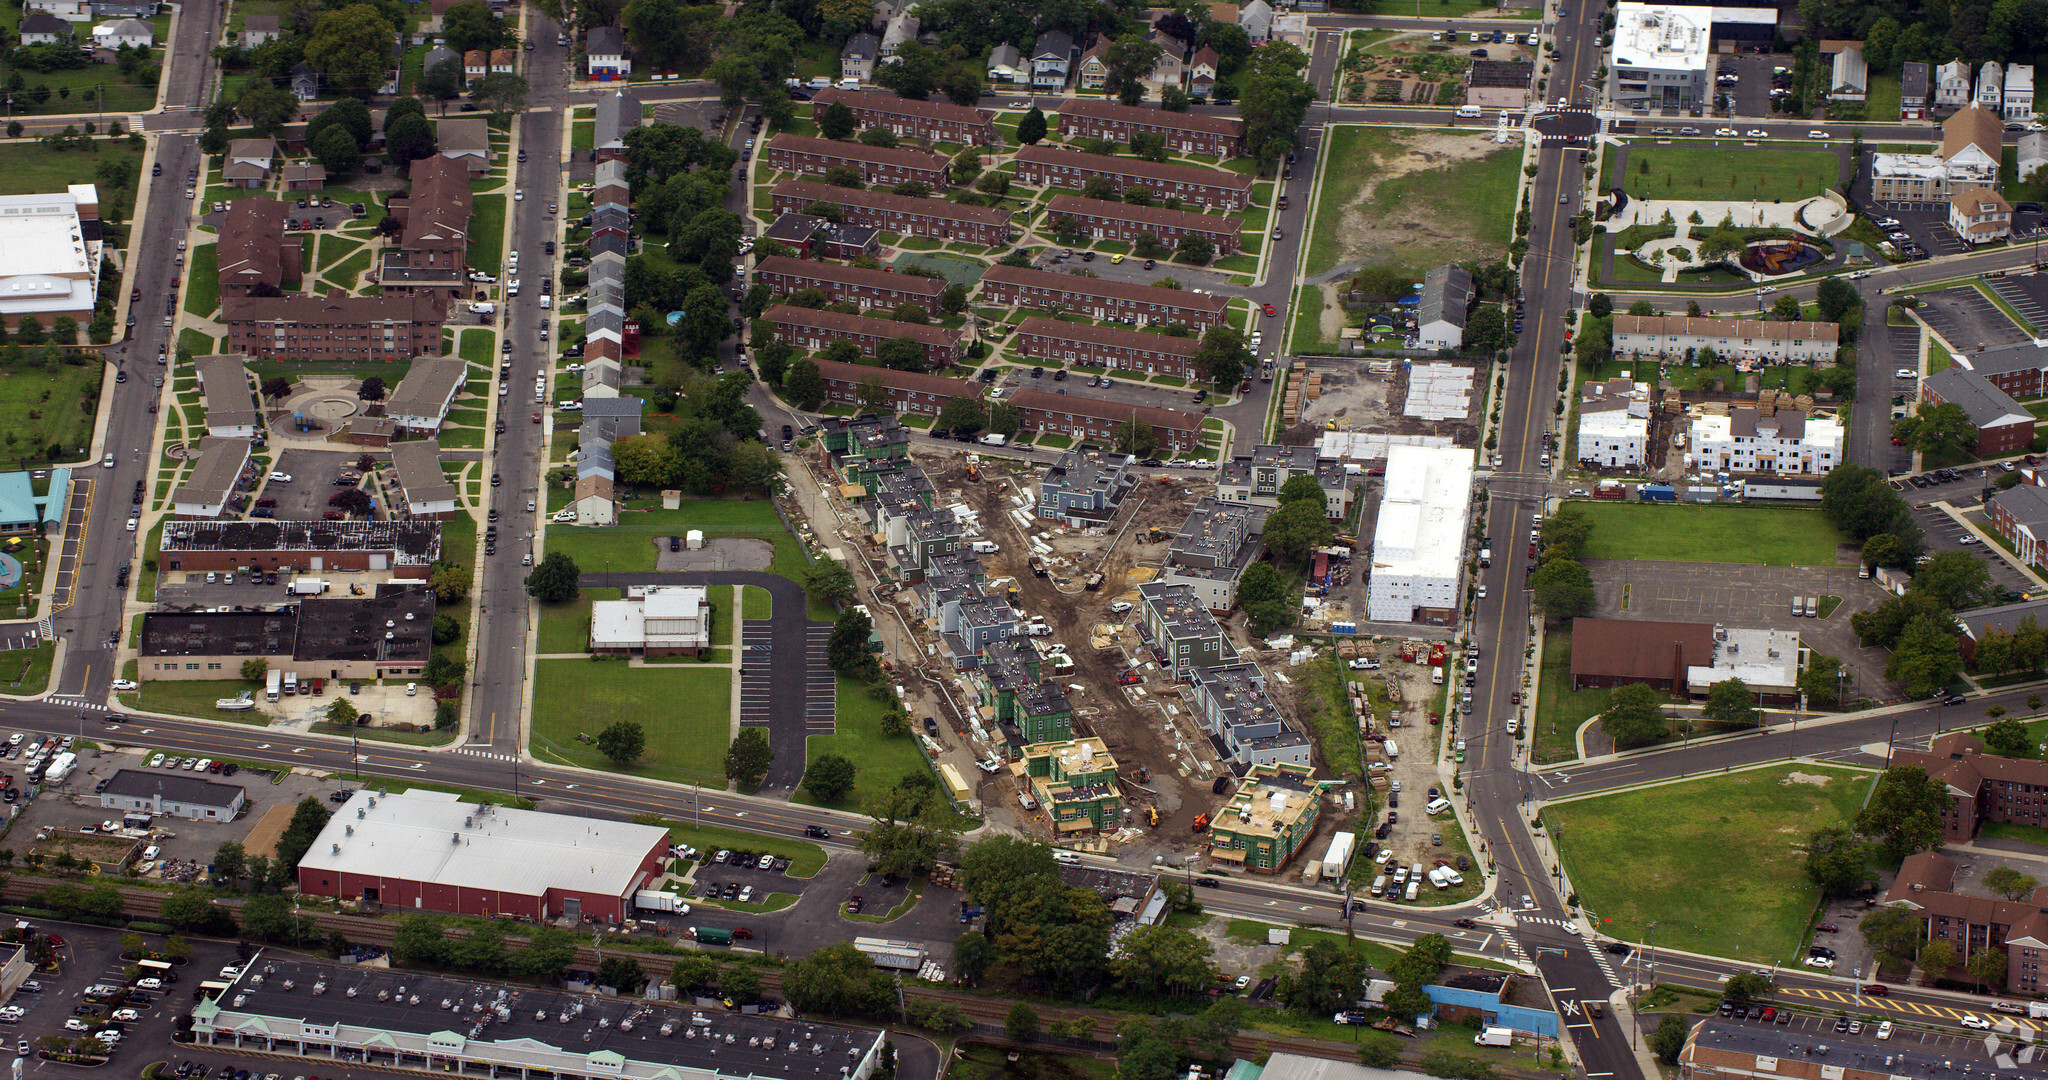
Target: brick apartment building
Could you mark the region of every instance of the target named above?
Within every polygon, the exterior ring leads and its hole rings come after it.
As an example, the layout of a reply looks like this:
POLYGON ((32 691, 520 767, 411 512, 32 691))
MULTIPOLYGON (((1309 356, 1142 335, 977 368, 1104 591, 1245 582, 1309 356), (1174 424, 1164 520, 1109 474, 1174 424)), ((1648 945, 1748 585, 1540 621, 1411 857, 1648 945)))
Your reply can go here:
POLYGON ((940 297, 947 285, 945 280, 776 256, 760 261, 755 278, 783 296, 811 288, 821 289, 835 302, 852 302, 864 308, 890 309, 905 303, 921 304, 930 312, 937 312, 940 297))
POLYGON ((820 116, 832 104, 846 104, 862 128, 879 127, 889 130, 900 138, 969 145, 986 145, 996 142, 996 132, 990 117, 978 109, 941 100, 926 101, 902 98, 892 93, 852 91, 829 88, 818 91, 813 98, 813 116, 820 116))
POLYGON ((817 352, 833 341, 849 341, 860 347, 863 353, 872 356, 881 343, 896 338, 910 338, 923 347, 928 364, 935 368, 949 366, 957 361, 961 349, 958 333, 939 326, 919 325, 786 305, 774 305, 761 317, 774 323, 781 339, 806 351, 817 352))
POLYGON ((397 246, 382 251, 378 279, 384 293, 436 290, 454 300, 461 297, 466 287, 466 253, 472 209, 472 197, 467 166, 460 161, 439 155, 416 162, 412 167, 408 194, 390 199, 388 209, 402 228, 397 246))
POLYGON ((1200 447, 1200 415, 1157 407, 1132 405, 1075 395, 1059 395, 1044 391, 1020 389, 1008 399, 1019 411, 1021 428, 1061 434, 1077 439, 1112 439, 1119 427, 1134 419, 1151 426, 1161 452, 1184 453, 1200 447))
POLYGON ((874 382, 886 389, 895 412, 935 416, 947 401, 956 398, 977 398, 980 386, 978 382, 924 373, 899 371, 864 365, 818 360, 818 366, 827 386, 827 401, 851 405, 858 404, 861 387, 874 382))
POLYGON ((1191 113, 1177 113, 1149 107, 1129 106, 1110 100, 1081 97, 1060 103, 1059 132, 1063 139, 1090 138, 1129 143, 1134 136, 1156 134, 1164 138, 1170 152, 1233 157, 1243 154, 1244 122, 1239 118, 1191 113))
POLYGON ((2037 887, 2029 897, 2020 901, 1956 892, 1954 879, 1957 866, 1953 858, 1935 851, 1921 851, 1908 856, 1880 904, 1909 910, 1921 919, 1924 940, 1949 942, 1954 948, 1956 965, 1949 974, 1960 981, 1969 978, 1962 973, 1969 959, 1986 948, 2005 950, 2007 992, 2037 996, 2045 989, 2041 969, 2048 956, 2048 886, 2037 887))
POLYGON ((2037 420, 2028 409, 1978 372, 1960 367, 1951 367, 1936 373, 1921 382, 1921 396, 1925 401, 1937 404, 1954 403, 1963 410, 1976 433, 1971 449, 1977 456, 1988 458, 2025 453, 2032 446, 2037 420))
MULTIPOLYGON (((2037 482, 2018 484, 1995 495, 1985 503, 1986 524, 2009 544, 2025 564, 2036 566, 2048 563, 2048 488, 2038 486, 2039 473, 2029 469, 2037 482)), ((1966 640, 1965 649, 1972 648, 1966 640)))
POLYGON ((1975 372, 2010 396, 2021 399, 2038 397, 2048 393, 2048 347, 2030 340, 2016 345, 2000 346, 1973 352, 1959 352, 1953 357, 1955 365, 1975 372))
POLYGON ((1049 220, 1055 222, 1062 217, 1070 219, 1092 239, 1133 242, 1141 235, 1148 234, 1170 247, 1177 244, 1184 235, 1197 235, 1209 240, 1218 257, 1237 253, 1244 225, 1243 220, 1189 211, 1137 205, 1063 194, 1054 196, 1049 205, 1049 220))
POLYGON ((423 293, 361 297, 350 297, 336 289, 326 298, 302 296, 224 298, 222 320, 229 327, 225 350, 268 359, 291 360, 400 360, 424 353, 439 354, 444 313, 440 298, 423 293))
POLYGON ((803 180, 786 180, 772 189, 772 208, 777 214, 800 213, 816 202, 829 202, 842 208, 845 222, 901 234, 991 246, 1007 245, 1011 238, 1011 211, 959 205, 945 200, 898 195, 890 192, 842 188, 803 180))
POLYGON ((782 134, 774 137, 768 144, 769 162, 776 170, 819 176, 836 166, 850 166, 859 170, 863 181, 870 184, 891 185, 913 180, 928 183, 935 191, 949 185, 949 160, 937 155, 911 149, 871 147, 853 142, 782 134))
POLYGON ((1983 822, 2013 823, 2039 827, 2048 826, 2048 761, 2035 758, 2010 758, 1989 753, 1981 740, 1967 732, 1953 732, 1934 739, 1929 751, 1894 750, 1892 765, 1921 765, 1932 778, 1949 786, 1951 803, 1943 821, 1945 841, 1952 843, 1969 843, 1983 822))
POLYGON ((1056 306, 1092 319, 1118 321, 1133 325, 1181 323, 1199 330, 1222 324, 1225 318, 1227 298, 1204 293, 1082 277, 1025 268, 996 265, 984 273, 980 299, 983 304, 1050 309, 1056 306))
POLYGON ((1252 178, 1248 175, 1191 166, 1153 163, 1134 158, 1113 157, 1035 146, 1023 146, 1016 155, 1016 177, 1019 183, 1037 187, 1058 187, 1079 190, 1091 179, 1107 179, 1120 191, 1139 186, 1159 200, 1175 199, 1207 209, 1244 210, 1251 202, 1252 178))
POLYGON ((266 198, 250 198, 232 202, 222 216, 217 254, 219 295, 224 298, 271 294, 300 287, 302 261, 302 240, 285 232, 286 206, 282 201, 266 198))
POLYGON ((1193 379, 1192 359, 1199 348, 1199 340, 1036 317, 1026 318, 1012 338, 1021 356, 1062 365, 1085 364, 1193 379))

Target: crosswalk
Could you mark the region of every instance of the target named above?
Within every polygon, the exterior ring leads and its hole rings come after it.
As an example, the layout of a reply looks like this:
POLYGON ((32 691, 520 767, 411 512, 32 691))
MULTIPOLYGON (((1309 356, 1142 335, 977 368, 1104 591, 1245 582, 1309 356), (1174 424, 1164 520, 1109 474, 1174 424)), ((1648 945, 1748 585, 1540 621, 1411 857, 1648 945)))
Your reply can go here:
POLYGON ((102 703, 90 701, 75 695, 50 694, 44 699, 50 703, 83 710, 103 712, 110 711, 108 706, 102 703))
POLYGON ((1851 1007, 1859 1011, 1880 1013, 1887 1012, 1904 1016, 1953 1021, 1959 1021, 1965 1016, 1978 1016, 2010 1024, 2036 1032, 2048 1032, 2048 1022, 2010 1014, 2000 1015, 1984 1009, 1967 1009, 1860 994, 1856 992, 1821 988, 1782 988, 1777 991, 1780 996, 1803 998, 1851 1007))
POLYGON ((457 748, 454 752, 468 756, 498 761, 511 762, 519 760, 518 755, 484 748, 466 746, 457 748))
POLYGON ((1610 956, 1604 950, 1597 947, 1591 947, 1590 952, 1596 964, 1608 980, 1610 985, 1618 987, 1626 985, 1624 981, 1616 972, 1610 961, 1610 956))

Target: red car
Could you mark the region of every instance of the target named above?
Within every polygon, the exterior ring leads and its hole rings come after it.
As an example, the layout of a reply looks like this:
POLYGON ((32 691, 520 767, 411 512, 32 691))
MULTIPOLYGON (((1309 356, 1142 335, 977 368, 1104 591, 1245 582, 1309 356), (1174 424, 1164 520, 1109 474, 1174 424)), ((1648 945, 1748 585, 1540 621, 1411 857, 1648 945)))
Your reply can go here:
POLYGON ((323 513, 323 520, 346 520, 347 514, 337 510, 330 510, 323 513))
POLYGON ((1521 700, 1521 695, 1519 691, 1511 692, 1510 699, 1512 705, 1519 705, 1521 700))
POLYGON ((533 423, 538 424, 542 422, 542 415, 539 411, 532 414, 531 419, 533 423))
POLYGON ((1276 316, 1277 312, 1275 307, 1270 302, 1263 304, 1263 311, 1265 316, 1270 317, 1276 316))
POLYGON ((1888 987, 1882 984, 1866 984, 1861 987, 1861 993, 1871 996, 1888 996, 1888 987))
POLYGON ((1126 671, 1119 676, 1118 681, 1119 685, 1136 685, 1142 681, 1142 677, 1135 672, 1131 671, 1126 671))
POLYGON ((1241 383, 1240 389, 1240 393, 1250 393, 1252 389, 1252 384, 1251 380, 1247 379, 1241 383))

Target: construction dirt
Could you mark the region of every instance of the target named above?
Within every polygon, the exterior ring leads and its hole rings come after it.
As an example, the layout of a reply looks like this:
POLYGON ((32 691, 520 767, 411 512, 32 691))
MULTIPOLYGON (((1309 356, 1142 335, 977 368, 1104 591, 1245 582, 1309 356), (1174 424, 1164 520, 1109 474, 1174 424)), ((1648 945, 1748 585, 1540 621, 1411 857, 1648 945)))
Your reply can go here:
MULTIPOLYGON (((1213 811, 1220 800, 1210 789, 1219 767, 1214 752, 1171 681, 1136 645, 1135 612, 1112 614, 1108 607, 1118 600, 1136 601, 1136 590, 1164 561, 1168 543, 1200 496, 1213 493, 1211 484, 1175 481, 1143 483, 1128 496, 1118 517, 1104 529, 1073 529, 1034 519, 1028 536, 1011 515, 1017 496, 1034 485, 1035 472, 996 465, 969 479, 960 456, 918 454, 918 462, 937 489, 936 505, 964 502, 979 514, 983 537, 1001 545, 999 552, 981 555, 992 591, 1015 585, 1020 615, 1042 617, 1053 631, 1048 641, 1064 643, 1075 667, 1058 677, 1074 709, 1073 734, 1101 738, 1118 763, 1131 824, 1142 825, 1147 808, 1159 809, 1160 827, 1132 843, 1177 851, 1195 851, 1203 839, 1189 829, 1196 815, 1213 811), (1051 548, 1045 578, 1032 574, 1033 536, 1051 548), (1137 657, 1142 681, 1126 688, 1117 681, 1137 657), (1085 589, 1086 580, 1099 570, 1105 578, 1098 591, 1085 589), (1093 642, 1102 635, 1114 639, 1114 648, 1098 649, 1093 642)), ((1015 780, 1000 774, 982 777, 982 803, 990 814, 1016 809, 1015 780)), ((1034 815, 1019 822, 1043 832, 1044 818, 1034 815)))
POLYGON ((1504 153, 1520 153, 1521 139, 1504 145, 1493 142, 1491 129, 1460 132, 1420 131, 1400 134, 1386 153, 1376 154, 1371 175, 1342 208, 1336 232, 1340 262, 1388 259, 1405 265, 1431 265, 1454 253, 1459 261, 1496 257, 1505 251, 1505 239, 1475 237, 1471 222, 1446 213, 1433 198, 1404 197, 1390 205, 1382 205, 1374 198, 1379 187, 1391 180, 1422 172, 1448 170, 1458 165, 1504 153))
POLYGON ((1476 446, 1479 432, 1476 415, 1484 388, 1483 375, 1474 381, 1472 409, 1463 420, 1439 421, 1401 415, 1409 390, 1409 368, 1396 362, 1385 375, 1371 371, 1366 363, 1358 360, 1308 360, 1312 371, 1321 374, 1321 395, 1305 405, 1301 418, 1282 432, 1280 442, 1286 445, 1308 445, 1316 443, 1325 430, 1412 435, 1431 435, 1451 439, 1459 446, 1476 446))

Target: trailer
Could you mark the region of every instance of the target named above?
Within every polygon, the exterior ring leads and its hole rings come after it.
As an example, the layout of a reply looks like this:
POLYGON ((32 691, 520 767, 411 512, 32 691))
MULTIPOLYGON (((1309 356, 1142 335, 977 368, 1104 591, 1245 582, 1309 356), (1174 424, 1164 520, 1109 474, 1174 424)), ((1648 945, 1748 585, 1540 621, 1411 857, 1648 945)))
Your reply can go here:
POLYGON ((857 936, 853 941, 854 947, 871 958, 879 968, 916 972, 929 960, 929 953, 920 943, 857 936))
POLYGON ((1677 495, 1675 489, 1669 484, 1643 484, 1638 489, 1638 496, 1641 501, 1677 502, 1677 495))
POLYGON ((1327 879, 1342 879, 1346 872, 1354 850, 1356 838, 1354 832, 1342 831, 1334 834, 1321 864, 1321 875, 1327 879))
POLYGON ((1595 498, 1614 499, 1624 499, 1627 493, 1625 487, 1619 481, 1611 480, 1602 480, 1597 484, 1593 494, 1595 498))
POLYGON ((281 669, 271 668, 267 675, 267 684, 266 697, 269 702, 276 702, 280 700, 282 685, 283 673, 281 669))
POLYGON ((293 579, 290 584, 289 594, 296 596, 305 595, 318 595, 327 591, 328 585, 321 579, 300 577, 293 579))
POLYGON ((61 783, 75 768, 77 761, 77 756, 69 751, 56 756, 47 769, 45 776, 46 781, 51 784, 61 783))
POLYGON ((708 927, 690 927, 689 931, 697 943, 727 946, 733 945, 734 936, 731 930, 708 927))
POLYGON ((633 899, 633 906, 639 910, 687 913, 689 909, 675 894, 658 890, 636 890, 633 899))

